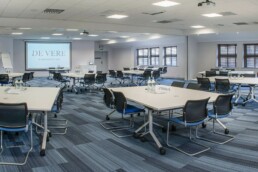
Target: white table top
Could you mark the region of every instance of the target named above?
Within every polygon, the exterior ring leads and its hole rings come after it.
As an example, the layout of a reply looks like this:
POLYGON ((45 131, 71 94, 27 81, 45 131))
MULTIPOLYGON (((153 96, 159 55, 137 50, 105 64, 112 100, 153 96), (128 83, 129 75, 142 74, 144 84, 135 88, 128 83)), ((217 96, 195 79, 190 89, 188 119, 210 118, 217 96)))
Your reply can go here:
POLYGON ((24 73, 0 73, 3 74, 9 74, 7 75, 11 78, 19 77, 23 76, 24 73))
POLYGON ((210 80, 210 82, 215 82, 215 78, 220 79, 229 79, 229 82, 232 84, 244 84, 257 85, 258 83, 258 78, 244 77, 226 77, 220 76, 216 76, 214 77, 208 77, 210 80))
POLYGON ((128 70, 124 71, 121 71, 125 74, 131 74, 140 75, 144 73, 144 71, 140 70, 128 70))
POLYGON ((93 73, 62 73, 61 75, 66 77, 75 78, 84 78, 84 75, 87 74, 95 74, 93 73))
POLYGON ((171 86, 170 91, 164 91, 164 93, 156 94, 147 92, 145 85, 140 87, 129 87, 113 88, 109 88, 112 89, 110 90, 123 92, 123 93, 127 99, 143 105, 146 107, 150 108, 157 111, 173 109, 183 107, 188 100, 193 100, 204 99, 210 97, 209 103, 210 102, 214 102, 219 94, 210 92, 208 92, 193 90, 184 88, 172 87, 171 86))
POLYGON ((6 89, 10 88, 14 90, 15 92, 15 87, 0 87, 0 102, 3 103, 19 103, 26 102, 28 107, 28 110, 33 111, 51 111, 53 105, 58 95, 60 88, 50 87, 26 87, 26 90, 20 91, 18 91, 18 94, 14 94, 6 93, 6 89))
MULTIPOLYGON (((228 71, 229 74, 241 74, 239 75, 244 74, 254 74, 254 71, 228 71)), ((207 72, 205 71, 202 71, 197 73, 201 74, 205 74, 207 72)), ((216 74, 219 74, 219 71, 216 71, 216 74)))

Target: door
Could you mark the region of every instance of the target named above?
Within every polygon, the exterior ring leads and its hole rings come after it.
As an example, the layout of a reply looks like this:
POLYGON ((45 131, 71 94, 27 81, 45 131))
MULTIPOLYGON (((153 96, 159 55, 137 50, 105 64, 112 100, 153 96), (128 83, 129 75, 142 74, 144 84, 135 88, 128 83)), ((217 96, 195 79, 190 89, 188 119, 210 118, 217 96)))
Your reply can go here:
POLYGON ((97 67, 97 71, 102 71, 103 73, 107 73, 108 67, 107 60, 108 52, 104 51, 95 51, 95 64, 97 67))

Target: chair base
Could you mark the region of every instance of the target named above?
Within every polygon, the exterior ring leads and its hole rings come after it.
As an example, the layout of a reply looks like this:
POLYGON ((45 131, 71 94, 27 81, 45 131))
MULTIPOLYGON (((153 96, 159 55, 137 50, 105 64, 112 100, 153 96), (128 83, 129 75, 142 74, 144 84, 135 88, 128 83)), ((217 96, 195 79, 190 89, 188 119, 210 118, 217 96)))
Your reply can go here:
POLYGON ((197 134, 196 137, 199 139, 207 141, 213 143, 220 144, 224 144, 228 142, 229 142, 234 139, 234 136, 230 135, 226 135, 215 131, 215 122, 216 122, 222 126, 225 130, 225 133, 228 133, 229 132, 227 128, 221 121, 217 119, 213 119, 213 131, 212 129, 211 133, 225 137, 229 138, 228 139, 222 142, 220 142, 213 140, 201 137, 197 134))
MULTIPOLYGON (((187 152, 171 144, 170 144, 169 140, 170 130, 170 122, 168 122, 167 129, 167 146, 172 148, 176 150, 189 156, 194 156, 207 151, 210 150, 210 147, 204 145, 197 142, 193 140, 191 130, 191 126, 190 129, 189 138, 190 142, 201 147, 203 147, 203 149, 199 151, 192 153, 187 152)), ((196 126, 196 136, 198 131, 198 126, 196 126)), ((179 135, 177 136, 183 137, 185 136, 179 135)))
MULTIPOLYGON (((33 149, 33 144, 32 129, 32 125, 31 123, 29 128, 30 132, 30 148, 25 157, 24 161, 22 162, 17 163, 13 162, 0 162, 0 165, 12 165, 21 166, 26 164, 27 162, 28 157, 30 153, 33 149)), ((3 137, 2 139, 3 135, 3 131, 1 131, 0 142, 1 142, 0 145, 0 149, 1 149, 0 153, 1 155, 4 149, 3 148, 3 143, 2 145, 3 137)))

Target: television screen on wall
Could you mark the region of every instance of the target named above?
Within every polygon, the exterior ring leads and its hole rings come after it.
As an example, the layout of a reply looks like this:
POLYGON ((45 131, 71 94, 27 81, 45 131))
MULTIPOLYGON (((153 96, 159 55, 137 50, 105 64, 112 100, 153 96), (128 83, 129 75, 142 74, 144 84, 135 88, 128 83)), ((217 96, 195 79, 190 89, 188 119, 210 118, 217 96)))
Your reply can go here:
POLYGON ((70 69, 71 67, 71 43, 67 42, 26 42, 26 70, 46 70, 50 68, 59 68, 70 69))

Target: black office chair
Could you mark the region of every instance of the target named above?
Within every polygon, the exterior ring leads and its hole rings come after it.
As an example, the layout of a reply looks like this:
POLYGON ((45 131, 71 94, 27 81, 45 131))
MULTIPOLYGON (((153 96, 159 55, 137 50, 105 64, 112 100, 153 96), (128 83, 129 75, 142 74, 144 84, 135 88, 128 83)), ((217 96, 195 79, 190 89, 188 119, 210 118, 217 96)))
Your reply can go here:
POLYGON ((95 83, 97 86, 95 86, 99 89, 101 89, 106 88, 105 83, 107 80, 107 73, 101 73, 97 74, 97 75, 95 79, 95 83), (98 84, 99 85, 101 86, 99 88, 98 84))
POLYGON ((95 72, 93 70, 89 70, 89 71, 87 72, 91 74, 95 72))
POLYGON ((89 89, 91 92, 91 88, 94 88, 95 80, 95 74, 85 74, 84 77, 83 81, 79 83, 83 85, 84 89, 84 90, 89 89))
POLYGON ((160 71, 158 70, 154 70, 152 73, 152 77, 156 80, 158 80, 160 77, 160 71))
POLYGON ((173 81, 173 84, 172 82, 171 86, 176 87, 178 87, 183 88, 185 84, 185 82, 173 81))
POLYGON ((28 84, 27 83, 30 79, 30 75, 32 74, 28 73, 24 73, 22 79, 23 85, 26 86, 31 86, 28 84))
POLYGON ((233 105, 232 104, 232 98, 234 94, 229 94, 227 95, 219 95, 216 100, 213 104, 213 110, 209 111, 208 116, 213 122, 213 127, 212 132, 215 134, 224 136, 228 138, 230 138, 226 140, 221 142, 205 138, 197 136, 198 138, 215 143, 220 144, 224 144, 234 139, 234 137, 226 134, 230 134, 229 133, 229 131, 227 128, 219 119, 226 118, 230 115, 232 114, 233 105), (215 131, 215 122, 216 122, 224 128, 224 132, 225 134, 219 133, 215 131))
POLYGON ((67 130, 67 125, 68 121, 65 119, 57 119, 57 114, 61 112, 63 101, 63 94, 65 87, 61 88, 63 89, 60 89, 58 96, 51 110, 52 113, 54 113, 54 118, 48 118, 48 127, 50 130, 52 135, 53 134, 66 134, 67 130), (63 130, 63 132, 58 132, 61 130, 63 130), (51 130, 53 129, 54 131, 51 130))
MULTIPOLYGON (((116 74, 115 70, 109 70, 109 74, 110 78, 115 79, 113 80, 118 81, 117 78, 117 72, 116 74)), ((114 83, 111 82, 110 84, 112 85, 114 83)))
POLYGON ((9 84, 9 75, 7 74, 0 74, 0 82, 1 86, 9 84))
POLYGON ((230 72, 226 71, 219 71, 219 76, 228 76, 228 73, 230 72))
POLYGON ((207 118, 208 114, 207 109, 207 105, 209 98, 201 100, 191 100, 187 101, 183 109, 183 113, 181 117, 176 117, 170 116, 169 119, 167 127, 167 145, 185 154, 192 156, 199 154, 206 151, 210 149, 210 147, 208 147, 197 142, 193 141, 192 134, 192 127, 195 127, 195 135, 199 134, 198 133, 198 126, 202 124, 207 118), (191 142, 198 145, 202 147, 204 147, 205 148, 201 150, 196 152, 186 152, 188 151, 182 149, 179 147, 174 146, 169 143, 170 129, 170 123, 174 123, 182 125, 188 128, 189 126, 190 130, 190 133, 189 138, 191 142))
POLYGON ((225 94, 227 93, 231 93, 235 91, 233 87, 231 87, 231 85, 229 81, 229 79, 221 79, 215 78, 215 90, 216 92, 225 94))
POLYGON ((118 79, 120 84, 124 84, 126 80, 127 81, 130 80, 130 77, 126 76, 125 77, 122 71, 118 70, 117 73, 117 79, 118 79))
POLYGON ((151 75, 151 70, 145 70, 142 75, 137 78, 137 82, 140 86, 143 82, 144 83, 146 84, 149 78, 151 78, 152 74, 151 75))
POLYGON ((185 87, 188 89, 200 90, 200 84, 194 83, 187 83, 189 84, 185 87))
POLYGON ((64 78, 61 74, 62 73, 56 73, 55 71, 53 78, 55 80, 59 82, 59 85, 55 86, 58 87, 67 87, 67 83, 70 83, 70 80, 64 78))
POLYGON ((211 91, 211 84, 209 78, 201 78, 197 77, 197 81, 199 85, 200 83, 200 89, 206 91, 211 91))
POLYGON ((163 68, 162 74, 166 74, 167 72, 167 67, 166 66, 164 67, 163 68))
POLYGON ((131 69, 128 67, 124 67, 123 70, 125 71, 129 71, 131 69))
POLYGON ((208 77, 212 77, 216 76, 216 71, 205 71, 205 76, 208 77))
POLYGON ((211 68, 210 71, 219 71, 221 69, 215 68, 211 68))
MULTIPOLYGON (((29 155, 33 148, 33 143, 32 126, 30 121, 29 121, 27 105, 26 103, 18 103, 10 104, 0 103, 0 119, 1 143, 1 149, 0 153, 2 153, 4 149, 3 148, 3 132, 26 132, 30 129, 30 148, 26 154, 25 158, 23 162, 15 163, 17 162, 0 162, 0 165, 25 165, 27 161, 29 155)), ((10 154, 12 155, 10 156, 14 155, 16 154, 10 154)), ((18 146, 14 146, 12 147, 16 147, 18 146)))
MULTIPOLYGON (((105 88, 103 89, 104 93, 103 100, 105 104, 108 108, 113 109, 107 116, 106 114, 106 120, 108 121, 110 120, 110 116, 116 111, 114 108, 114 97, 112 91, 107 88, 105 88)), ((120 128, 115 125, 112 125, 116 122, 100 122, 101 126, 106 129, 111 129, 120 128)))
MULTIPOLYGON (((113 134, 118 137, 123 137, 132 136, 133 134, 133 132, 131 132, 128 134, 123 135, 119 135, 119 132, 126 129, 132 129, 134 126, 134 116, 132 115, 136 114, 145 113, 145 112, 144 108, 140 108, 133 105, 127 104, 127 101, 123 93, 121 92, 117 92, 113 91, 113 94, 115 98, 114 100, 114 104, 116 111, 122 115, 122 119, 124 119, 124 116, 130 116, 130 120, 129 125, 124 126, 119 129, 116 129, 111 131, 112 133, 113 134)), ((128 133, 128 130, 127 131, 128 133)))

